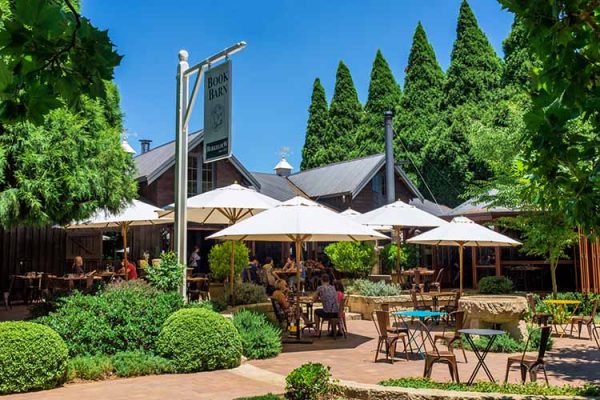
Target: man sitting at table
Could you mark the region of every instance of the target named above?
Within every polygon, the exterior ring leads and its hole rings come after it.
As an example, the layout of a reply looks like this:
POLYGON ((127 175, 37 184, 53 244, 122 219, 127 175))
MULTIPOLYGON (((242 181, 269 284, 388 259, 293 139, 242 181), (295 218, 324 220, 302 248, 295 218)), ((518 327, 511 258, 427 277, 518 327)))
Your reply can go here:
POLYGON ((80 256, 76 256, 74 259, 74 261, 72 267, 73 273, 79 274, 83 274, 84 272, 84 265, 83 258, 80 256))
POLYGON ((135 264, 133 263, 129 260, 127 260, 127 267, 125 267, 125 259, 122 259, 121 264, 121 268, 118 273, 126 273, 127 275, 127 279, 130 280, 134 280, 138 278, 137 271, 135 264))
POLYGON ((323 274, 321 277, 321 284, 317 289, 313 296, 313 301, 315 302, 320 301, 324 307, 315 310, 315 321, 316 327, 320 327, 320 319, 325 318, 338 318, 339 307, 336 289, 330 283, 330 278, 328 274, 323 274))

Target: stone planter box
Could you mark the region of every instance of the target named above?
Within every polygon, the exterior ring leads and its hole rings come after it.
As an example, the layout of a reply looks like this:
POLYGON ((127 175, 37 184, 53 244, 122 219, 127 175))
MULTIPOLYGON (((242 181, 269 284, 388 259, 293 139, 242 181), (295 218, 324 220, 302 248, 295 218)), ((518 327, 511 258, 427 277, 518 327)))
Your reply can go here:
MULTIPOLYGON (((351 313, 360 313, 363 319, 368 320, 372 320, 372 312, 381 309, 381 304, 387 303, 392 307, 397 307, 409 310, 413 308, 413 305, 410 294, 404 294, 396 296, 379 296, 377 297, 373 296, 351 295, 348 296, 348 307, 351 313)), ((425 293, 422 295, 426 305, 432 305, 432 300, 430 296, 425 293)))
POLYGON ((265 302, 261 303, 242 305, 234 306, 228 308, 226 312, 232 314, 239 310, 244 309, 255 312, 265 314, 271 322, 278 323, 275 315, 273 309, 271 302, 265 302))
POLYGON ((527 302, 524 297, 511 295, 477 295, 473 296, 462 297, 459 301, 459 305, 461 310, 465 311, 464 327, 469 328, 491 328, 499 326, 510 334, 514 339, 523 339, 524 333, 520 326, 519 322, 527 310, 527 302))

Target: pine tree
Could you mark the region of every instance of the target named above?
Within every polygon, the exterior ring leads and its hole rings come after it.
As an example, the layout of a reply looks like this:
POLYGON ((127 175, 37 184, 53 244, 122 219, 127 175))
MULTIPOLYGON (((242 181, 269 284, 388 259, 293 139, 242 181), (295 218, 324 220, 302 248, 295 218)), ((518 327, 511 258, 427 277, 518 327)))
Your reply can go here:
POLYGON ((334 92, 329 111, 329 125, 328 134, 325 139, 326 151, 324 163, 329 164, 334 162, 343 161, 352 158, 356 143, 356 135, 362 119, 362 108, 348 67, 340 60, 337 71, 334 92))
POLYGON ((491 98, 495 89, 500 86, 502 69, 501 62, 487 38, 478 25, 476 18, 466 0, 461 4, 457 26, 457 37, 452 50, 450 66, 448 70, 445 91, 445 106, 452 108, 468 102, 480 102, 491 98))
POLYGON ((324 141, 327 137, 328 117, 328 106, 325 91, 321 83, 319 78, 316 78, 313 85, 313 89, 311 99, 311 103, 308 110, 309 115, 307 124, 305 142, 302 152, 302 160, 300 169, 304 170, 320 166, 326 163, 325 156, 325 147, 326 143, 324 141))
POLYGON ((393 75, 388 63, 385 59, 380 50, 378 50, 375 57, 372 68, 367 101, 365 107, 364 120, 359 131, 357 149, 354 155, 359 157, 383 152, 385 147, 383 119, 383 113, 388 110, 394 112, 398 106, 401 98, 401 90, 393 75))
POLYGON ((527 86, 531 76, 531 70, 535 64, 534 57, 529 49, 528 36, 527 32, 522 22, 515 18, 510 34, 503 42, 503 50, 505 55, 504 62, 505 60, 502 81, 502 85, 506 87, 513 86, 524 88, 527 86))

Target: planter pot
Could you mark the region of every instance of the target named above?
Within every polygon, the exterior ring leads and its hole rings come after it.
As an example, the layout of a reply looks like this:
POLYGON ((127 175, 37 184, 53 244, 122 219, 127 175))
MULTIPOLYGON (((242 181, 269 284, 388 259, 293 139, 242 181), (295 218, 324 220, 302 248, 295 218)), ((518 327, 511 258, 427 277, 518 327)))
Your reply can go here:
POLYGON ((224 283, 212 282, 209 285, 209 292, 211 299, 218 299, 223 298, 225 292, 225 288, 224 283))
POLYGON ((523 339, 523 332, 518 323, 527 310, 527 302, 525 298, 520 296, 502 295, 477 295, 473 296, 462 297, 459 301, 459 305, 460 309, 465 311, 465 317, 464 326, 468 328, 491 328, 499 326, 510 334, 514 339, 523 339))

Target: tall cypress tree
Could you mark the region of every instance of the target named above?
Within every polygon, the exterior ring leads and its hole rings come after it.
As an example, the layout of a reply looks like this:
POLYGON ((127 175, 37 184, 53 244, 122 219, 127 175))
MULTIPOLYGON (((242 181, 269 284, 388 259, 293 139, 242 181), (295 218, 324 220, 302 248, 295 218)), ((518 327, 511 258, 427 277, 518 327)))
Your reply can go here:
POLYGON ((503 86, 515 86, 523 88, 527 86, 531 75, 531 70, 536 62, 529 48, 528 38, 528 34, 523 24, 516 16, 513 22, 511 31, 508 37, 503 41, 504 61, 505 61, 502 82, 503 86))
POLYGON ((371 72, 368 97, 365 108, 364 120, 358 134, 358 147, 353 156, 364 156, 383 152, 385 147, 383 119, 383 113, 386 111, 395 111, 399 104, 401 97, 401 90, 393 75, 388 63, 379 49, 374 60, 371 72))
POLYGON ((352 158, 356 143, 356 135, 362 119, 362 108, 348 67, 340 60, 336 75, 336 80, 334 92, 329 111, 329 125, 328 134, 325 143, 326 147, 325 164, 342 161, 352 158))
POLYGON ((476 18, 466 0, 461 4, 457 26, 457 37, 452 50, 450 66, 448 70, 445 91, 445 106, 451 108, 469 102, 478 102, 491 98, 494 90, 500 86, 502 70, 501 62, 487 38, 478 25, 476 18))
POLYGON ((308 111, 309 114, 306 131, 305 142, 302 152, 302 160, 300 168, 302 170, 308 169, 320 166, 326 163, 325 156, 325 149, 327 136, 328 120, 328 106, 325 91, 318 77, 314 82, 310 105, 308 111))

